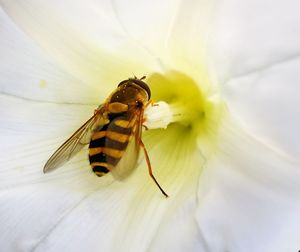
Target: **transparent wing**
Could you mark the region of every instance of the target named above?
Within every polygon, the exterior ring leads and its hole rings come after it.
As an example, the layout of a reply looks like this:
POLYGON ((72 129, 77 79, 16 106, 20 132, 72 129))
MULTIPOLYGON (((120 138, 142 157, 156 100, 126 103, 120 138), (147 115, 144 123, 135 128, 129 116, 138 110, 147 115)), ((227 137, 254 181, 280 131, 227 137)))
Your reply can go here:
POLYGON ((43 169, 44 173, 51 171, 61 166, 69 160, 81 150, 84 146, 90 142, 91 135, 95 129, 101 129, 107 122, 107 118, 104 117, 100 109, 85 123, 68 139, 58 148, 50 158, 45 165, 43 169))
POLYGON ((134 113, 134 118, 130 120, 129 119, 129 123, 133 123, 133 126, 132 133, 129 139, 129 142, 121 159, 116 166, 111 171, 112 174, 114 178, 118 180, 122 180, 129 176, 137 166, 137 162, 139 157, 140 147, 140 142, 142 131, 143 114, 143 110, 139 110, 134 113))

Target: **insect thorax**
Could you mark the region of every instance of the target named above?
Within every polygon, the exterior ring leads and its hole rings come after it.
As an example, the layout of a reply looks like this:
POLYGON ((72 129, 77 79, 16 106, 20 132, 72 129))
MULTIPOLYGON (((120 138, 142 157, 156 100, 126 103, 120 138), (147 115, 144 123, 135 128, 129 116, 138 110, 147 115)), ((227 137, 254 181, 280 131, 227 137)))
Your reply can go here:
POLYGON ((112 94, 109 102, 112 103, 116 102, 126 104, 130 107, 135 106, 140 106, 145 104, 148 100, 148 95, 146 91, 142 88, 134 84, 135 83, 128 83, 121 85, 123 86, 118 87, 116 91, 112 94))

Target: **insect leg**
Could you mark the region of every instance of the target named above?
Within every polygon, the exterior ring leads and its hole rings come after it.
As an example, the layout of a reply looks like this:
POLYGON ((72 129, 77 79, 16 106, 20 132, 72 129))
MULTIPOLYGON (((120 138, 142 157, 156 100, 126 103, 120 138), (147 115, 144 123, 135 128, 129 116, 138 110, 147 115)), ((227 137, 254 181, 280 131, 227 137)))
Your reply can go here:
POLYGON ((143 124, 142 127, 144 127, 145 130, 149 130, 147 126, 143 124))
POLYGON ((154 181, 155 183, 158 187, 164 196, 168 197, 168 195, 161 187, 154 176, 152 172, 152 170, 150 160, 146 149, 144 144, 141 139, 140 142, 140 147, 143 148, 144 153, 148 167, 148 171, 150 176, 154 181))
POLYGON ((145 108, 147 108, 149 105, 154 106, 158 106, 160 105, 156 103, 152 100, 150 100, 145 104, 145 108))
MULTIPOLYGON (((158 104, 155 104, 153 100, 150 100, 146 103, 145 108, 149 106, 149 105, 154 106, 158 106, 158 104)), ((142 128, 143 127, 146 129, 144 130, 148 130, 148 127, 146 125, 142 124, 142 128)), ((146 120, 146 118, 143 118, 142 122, 143 120, 143 124, 146 120)))

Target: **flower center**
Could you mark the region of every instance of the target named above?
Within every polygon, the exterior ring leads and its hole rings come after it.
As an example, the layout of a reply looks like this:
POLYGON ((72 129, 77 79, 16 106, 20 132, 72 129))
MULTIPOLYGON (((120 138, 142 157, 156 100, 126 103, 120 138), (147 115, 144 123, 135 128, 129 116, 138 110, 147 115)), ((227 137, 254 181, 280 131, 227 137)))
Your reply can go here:
POLYGON ((168 127, 176 128, 177 134, 182 134, 183 137, 189 137, 198 148, 205 149, 212 147, 216 141, 221 120, 223 116, 225 106, 218 93, 206 80, 204 84, 195 81, 191 78, 183 73, 176 71, 170 71, 165 74, 155 73, 147 78, 147 82, 150 86, 153 94, 153 101, 165 101, 169 106, 169 108, 162 108, 163 112, 159 115, 162 121, 165 118, 169 118, 170 125, 168 127))

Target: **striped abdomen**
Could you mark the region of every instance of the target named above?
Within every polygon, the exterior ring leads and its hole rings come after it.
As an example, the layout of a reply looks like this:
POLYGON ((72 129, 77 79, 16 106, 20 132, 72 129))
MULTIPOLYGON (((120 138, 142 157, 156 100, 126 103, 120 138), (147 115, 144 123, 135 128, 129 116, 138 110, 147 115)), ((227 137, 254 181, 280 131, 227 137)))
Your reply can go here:
POLYGON ((101 176, 105 175, 107 173, 118 164, 119 161, 122 157, 128 144, 128 142, 132 132, 133 120, 129 121, 125 113, 117 114, 109 113, 109 123, 105 125, 99 130, 94 132, 91 139, 89 146, 89 160, 92 168, 96 175, 101 176))

